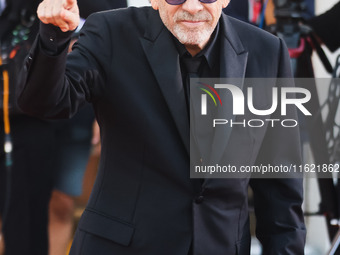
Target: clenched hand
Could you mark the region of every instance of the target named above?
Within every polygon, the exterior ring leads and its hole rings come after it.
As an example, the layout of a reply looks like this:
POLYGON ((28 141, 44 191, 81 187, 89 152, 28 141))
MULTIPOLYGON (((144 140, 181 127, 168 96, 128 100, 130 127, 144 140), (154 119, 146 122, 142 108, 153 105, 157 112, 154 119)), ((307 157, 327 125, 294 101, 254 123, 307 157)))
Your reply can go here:
POLYGON ((78 25, 80 20, 79 13, 79 8, 78 10, 77 0, 43 0, 38 7, 37 14, 42 23, 48 24, 52 24, 60 28, 64 32, 75 30, 78 25))

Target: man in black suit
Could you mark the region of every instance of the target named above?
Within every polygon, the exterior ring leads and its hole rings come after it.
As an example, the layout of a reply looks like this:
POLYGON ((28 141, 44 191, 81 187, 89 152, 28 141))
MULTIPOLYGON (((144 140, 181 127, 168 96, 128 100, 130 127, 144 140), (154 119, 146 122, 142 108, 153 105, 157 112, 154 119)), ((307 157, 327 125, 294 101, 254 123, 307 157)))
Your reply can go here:
MULTIPOLYGON (((67 0, 62 4, 57 0, 46 0, 38 7, 38 15, 42 22, 39 35, 23 69, 21 86, 18 99, 20 107, 27 113, 47 118, 71 117, 86 100, 92 102, 101 131, 102 152, 98 175, 87 207, 79 223, 70 254, 88 255, 97 254, 182 255, 249 254, 250 242, 247 190, 250 178, 190 179, 189 166, 189 134, 188 101, 189 89, 186 81, 194 66, 200 67, 195 72, 201 77, 291 77, 288 52, 281 40, 254 27, 221 14, 223 8, 227 6, 229 0, 151 0, 152 7, 133 8, 96 14, 89 17, 72 52, 67 56, 67 47, 71 32, 78 24, 79 16, 76 0, 67 0)), ((264 254, 304 254, 305 230, 301 206, 303 198, 302 179, 278 179, 252 179, 251 184, 254 191, 257 222, 257 235, 263 245, 264 254)), ((261 163, 280 164, 300 164, 299 137, 297 128, 269 127, 263 129, 239 128, 228 129, 229 136, 223 138, 222 162, 236 165, 261 163)), ((265 95, 271 90, 261 85, 260 90, 254 100, 254 105, 266 107, 270 101, 265 95)), ((296 110, 288 109, 286 117, 296 119, 296 110)))

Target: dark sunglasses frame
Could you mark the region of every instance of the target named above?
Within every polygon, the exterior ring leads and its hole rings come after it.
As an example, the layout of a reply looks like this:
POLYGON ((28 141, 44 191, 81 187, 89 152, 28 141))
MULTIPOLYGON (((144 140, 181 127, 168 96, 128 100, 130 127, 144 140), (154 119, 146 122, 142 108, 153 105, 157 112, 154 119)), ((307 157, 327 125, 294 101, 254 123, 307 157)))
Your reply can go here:
MULTIPOLYGON (((186 0, 165 0, 168 4, 173 5, 179 5, 183 4, 186 0)), ((198 0, 202 3, 208 4, 216 2, 218 0, 198 0)))

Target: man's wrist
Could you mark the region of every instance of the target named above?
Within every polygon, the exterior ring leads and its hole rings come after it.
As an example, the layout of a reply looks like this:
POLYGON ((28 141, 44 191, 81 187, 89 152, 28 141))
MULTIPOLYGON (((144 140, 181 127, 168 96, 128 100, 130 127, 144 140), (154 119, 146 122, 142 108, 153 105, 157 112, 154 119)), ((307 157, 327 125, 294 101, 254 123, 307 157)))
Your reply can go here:
POLYGON ((40 43, 41 47, 44 51, 50 55, 57 55, 59 54, 67 48, 70 41, 72 35, 74 31, 62 32, 59 27, 57 27, 51 24, 45 24, 41 22, 40 23, 40 28, 39 32, 40 36, 40 43))

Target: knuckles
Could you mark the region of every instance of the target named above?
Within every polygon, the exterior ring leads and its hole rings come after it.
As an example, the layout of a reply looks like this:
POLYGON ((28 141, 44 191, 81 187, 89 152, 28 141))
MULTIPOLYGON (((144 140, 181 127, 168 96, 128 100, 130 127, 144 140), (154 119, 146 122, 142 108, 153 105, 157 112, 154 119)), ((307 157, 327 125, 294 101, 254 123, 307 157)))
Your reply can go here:
MULTIPOLYGON (((59 5, 61 6, 54 6, 53 1, 47 0, 45 0, 39 4, 37 11, 37 15, 38 17, 43 23, 48 24, 52 24, 59 27, 62 31, 67 32, 65 31, 73 30, 78 26, 79 22, 79 10, 77 5, 74 6, 68 10, 61 4, 59 5)), ((63 1, 57 0, 61 2, 63 1)))

